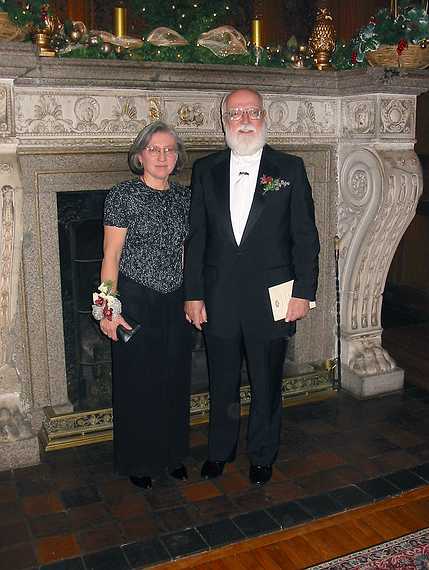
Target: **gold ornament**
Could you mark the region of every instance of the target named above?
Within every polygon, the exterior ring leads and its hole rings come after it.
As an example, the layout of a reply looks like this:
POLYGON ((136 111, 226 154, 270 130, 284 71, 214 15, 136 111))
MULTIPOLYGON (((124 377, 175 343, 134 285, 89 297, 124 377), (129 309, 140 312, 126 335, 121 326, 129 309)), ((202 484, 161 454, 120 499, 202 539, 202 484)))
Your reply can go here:
POLYGON ((110 54, 112 51, 112 45, 108 43, 103 43, 100 47, 100 52, 104 55, 110 55, 110 54))
POLYGON ((188 44, 187 40, 177 32, 175 30, 165 27, 158 27, 151 32, 147 38, 147 42, 154 45, 159 46, 183 46, 188 44))
POLYGON ((197 41, 197 46, 206 47, 216 55, 220 57, 225 57, 229 55, 238 54, 238 55, 247 53, 246 41, 243 35, 234 28, 230 26, 221 26, 211 30, 200 35, 197 41))
POLYGON ((327 70, 330 66, 330 57, 335 48, 335 40, 336 34, 332 18, 329 12, 328 8, 319 8, 317 12, 315 25, 310 36, 308 43, 309 52, 314 56, 316 67, 320 70, 327 70))
POLYGON ((91 47, 97 47, 99 43, 98 37, 94 35, 90 35, 88 38, 88 46, 91 47))
POLYGON ((70 42, 75 44, 77 43, 81 40, 82 36, 82 34, 77 30, 72 30, 69 34, 69 40, 72 41, 70 42))

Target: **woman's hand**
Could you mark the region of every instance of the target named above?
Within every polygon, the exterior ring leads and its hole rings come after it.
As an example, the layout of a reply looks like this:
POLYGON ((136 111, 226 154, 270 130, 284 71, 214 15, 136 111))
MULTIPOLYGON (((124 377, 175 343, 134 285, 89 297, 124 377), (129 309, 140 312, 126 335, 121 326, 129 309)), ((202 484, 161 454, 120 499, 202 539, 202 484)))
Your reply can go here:
POLYGON ((100 320, 100 327, 101 331, 113 341, 118 341, 117 334, 117 327, 120 325, 124 326, 127 330, 131 330, 132 328, 125 320, 122 315, 118 315, 117 317, 111 320, 104 318, 100 320))

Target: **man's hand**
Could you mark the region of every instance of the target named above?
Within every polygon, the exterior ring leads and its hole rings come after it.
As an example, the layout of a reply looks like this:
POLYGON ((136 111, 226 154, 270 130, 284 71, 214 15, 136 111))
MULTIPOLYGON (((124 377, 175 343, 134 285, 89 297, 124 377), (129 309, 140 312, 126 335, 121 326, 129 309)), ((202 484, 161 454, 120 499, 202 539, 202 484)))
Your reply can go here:
POLYGON ((286 322, 290 322, 298 320, 306 317, 310 309, 309 302, 307 299, 296 298, 292 297, 289 302, 288 308, 286 316, 286 322))
POLYGON ((191 301, 186 301, 184 307, 185 312, 187 321, 193 324, 198 330, 202 330, 202 324, 207 322, 207 316, 204 301, 200 300, 193 300, 191 301))

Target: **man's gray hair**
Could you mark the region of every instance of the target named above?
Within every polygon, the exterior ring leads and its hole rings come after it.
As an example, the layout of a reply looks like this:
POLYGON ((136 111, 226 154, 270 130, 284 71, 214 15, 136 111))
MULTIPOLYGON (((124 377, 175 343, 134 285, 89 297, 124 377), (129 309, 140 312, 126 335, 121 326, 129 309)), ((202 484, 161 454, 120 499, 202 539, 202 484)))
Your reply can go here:
POLYGON ((138 134, 130 148, 128 154, 128 164, 130 169, 134 174, 141 175, 144 173, 144 168, 141 163, 139 156, 144 149, 144 148, 148 146, 152 137, 155 133, 160 132, 171 134, 174 138, 178 153, 176 165, 172 174, 174 174, 182 169, 186 161, 186 152, 183 142, 174 129, 162 121, 155 121, 142 129, 138 134))

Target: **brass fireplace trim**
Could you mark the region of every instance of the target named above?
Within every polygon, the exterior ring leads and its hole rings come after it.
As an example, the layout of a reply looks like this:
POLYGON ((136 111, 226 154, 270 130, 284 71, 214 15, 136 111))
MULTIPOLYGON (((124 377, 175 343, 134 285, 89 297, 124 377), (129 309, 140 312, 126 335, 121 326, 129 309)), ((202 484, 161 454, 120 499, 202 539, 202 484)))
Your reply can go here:
MULTIPOLYGON (((65 414, 56 414, 52 407, 47 406, 40 436, 44 451, 50 451, 112 440, 113 415, 112 408, 65 414)), ((332 371, 322 369, 310 373, 284 378, 282 385, 282 398, 284 407, 326 397, 335 392, 332 379, 332 371)), ((209 415, 209 393, 191 394, 190 405, 191 425, 207 423, 209 415)), ((242 415, 247 415, 251 399, 251 387, 247 385, 240 388, 242 415)))

